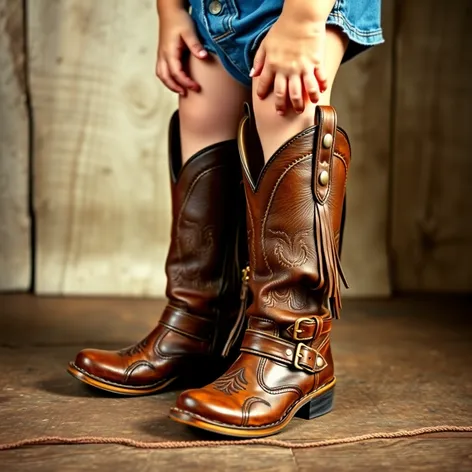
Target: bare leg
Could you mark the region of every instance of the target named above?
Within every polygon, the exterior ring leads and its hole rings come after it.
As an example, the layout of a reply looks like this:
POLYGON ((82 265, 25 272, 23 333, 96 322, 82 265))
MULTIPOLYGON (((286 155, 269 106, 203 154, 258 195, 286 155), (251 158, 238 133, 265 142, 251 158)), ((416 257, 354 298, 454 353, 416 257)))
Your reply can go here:
MULTIPOLYGON (((253 85, 253 104, 256 122, 259 135, 264 153, 265 162, 267 162, 275 151, 287 140, 304 129, 314 124, 314 117, 315 105, 308 101, 306 104, 305 111, 301 114, 296 114, 292 108, 288 109, 285 115, 281 116, 276 113, 275 104, 275 98, 272 92, 264 101, 257 97, 255 90, 257 90, 257 78, 255 78, 253 85)), ((328 27, 326 34, 326 67, 328 78, 328 88, 321 96, 318 105, 328 105, 334 80, 347 46, 347 37, 337 28, 328 27)))
POLYGON ((186 97, 180 97, 179 104, 180 125, 182 148, 182 158, 183 164, 193 155, 205 147, 223 141, 236 138, 239 121, 243 110, 243 102, 250 100, 250 91, 230 76, 218 59, 212 56, 205 60, 200 60, 190 55, 189 66, 191 77, 202 87, 200 92, 189 91, 186 97))

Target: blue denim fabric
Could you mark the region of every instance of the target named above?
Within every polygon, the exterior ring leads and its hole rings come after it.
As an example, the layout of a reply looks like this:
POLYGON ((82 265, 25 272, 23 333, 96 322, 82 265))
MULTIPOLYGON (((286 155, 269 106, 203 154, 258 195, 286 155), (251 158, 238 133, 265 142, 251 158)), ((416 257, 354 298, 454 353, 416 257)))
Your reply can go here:
MULTIPOLYGON (((229 73, 237 80, 245 85, 250 87, 251 81, 249 74, 255 53, 263 37, 278 18, 282 10, 284 0, 220 0, 221 10, 218 14, 209 13, 212 0, 190 0, 191 8, 191 13, 204 46, 208 51, 217 55, 229 73)), ((343 61, 348 60, 367 48, 383 42, 383 38, 380 20, 381 0, 337 0, 327 20, 327 25, 337 25, 350 39, 343 61)))

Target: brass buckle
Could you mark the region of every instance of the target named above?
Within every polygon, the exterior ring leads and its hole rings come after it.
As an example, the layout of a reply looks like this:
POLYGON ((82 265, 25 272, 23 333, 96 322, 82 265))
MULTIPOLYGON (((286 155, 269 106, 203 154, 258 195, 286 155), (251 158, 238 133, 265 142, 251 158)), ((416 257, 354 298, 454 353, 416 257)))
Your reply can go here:
POLYGON ((294 324, 293 339, 296 341, 303 341, 312 339, 312 337, 307 337, 303 338, 298 336, 298 332, 299 333, 304 331, 300 329, 300 324, 303 322, 307 322, 312 324, 316 324, 318 322, 311 318, 303 317, 297 319, 294 324))
POLYGON ((314 349, 300 342, 297 346, 295 353, 294 364, 295 368, 299 370, 306 371, 313 373, 315 372, 315 368, 317 355, 317 351, 314 349), (307 367, 301 366, 299 363, 299 359, 303 357, 301 353, 301 351, 302 347, 303 347, 310 351, 314 353, 314 364, 313 369, 311 369, 307 367))

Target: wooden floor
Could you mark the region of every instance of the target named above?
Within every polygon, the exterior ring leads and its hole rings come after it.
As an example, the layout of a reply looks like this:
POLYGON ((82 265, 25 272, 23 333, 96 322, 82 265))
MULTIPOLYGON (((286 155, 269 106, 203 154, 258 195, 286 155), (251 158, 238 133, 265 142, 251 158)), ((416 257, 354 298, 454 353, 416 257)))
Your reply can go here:
MULTIPOLYGON (((472 426, 472 299, 405 299, 390 301, 346 301, 342 319, 335 323, 334 350, 338 380, 336 406, 332 413, 313 421, 295 420, 277 439, 288 441, 308 441, 447 424, 462 426, 472 426)), ((176 391, 142 398, 123 398, 102 394, 87 388, 65 373, 65 365, 81 347, 123 347, 141 338, 156 321, 162 307, 162 301, 60 299, 36 298, 28 296, 0 296, 0 443, 47 435, 75 437, 86 435, 124 437, 142 441, 215 440, 215 436, 204 435, 167 420, 167 412, 176 399, 176 391)), ((199 449, 143 450, 113 445, 38 446, 0 453, 0 470, 7 471, 201 471, 296 471, 393 470, 472 471, 472 433, 442 433, 408 439, 378 440, 348 445, 296 450, 262 446, 224 446, 199 449)))

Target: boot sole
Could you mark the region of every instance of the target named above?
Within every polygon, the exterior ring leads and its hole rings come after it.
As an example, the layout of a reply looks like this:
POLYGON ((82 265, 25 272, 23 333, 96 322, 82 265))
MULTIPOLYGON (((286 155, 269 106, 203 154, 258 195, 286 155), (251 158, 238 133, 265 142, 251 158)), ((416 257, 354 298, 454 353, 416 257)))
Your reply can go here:
POLYGON ((171 379, 163 383, 156 386, 140 387, 132 387, 108 382, 90 374, 77 367, 72 361, 67 368, 67 372, 80 381, 88 385, 104 391, 127 396, 141 396, 156 393, 164 389, 177 380, 177 377, 171 379))
POLYGON ((286 416, 278 422, 269 426, 253 427, 241 427, 215 422, 190 412, 176 408, 171 408, 169 417, 176 422, 215 433, 228 436, 250 438, 269 436, 278 433, 284 429, 295 416, 305 419, 314 419, 330 412, 333 408, 334 390, 336 379, 334 379, 328 384, 327 384, 298 401, 286 416))

